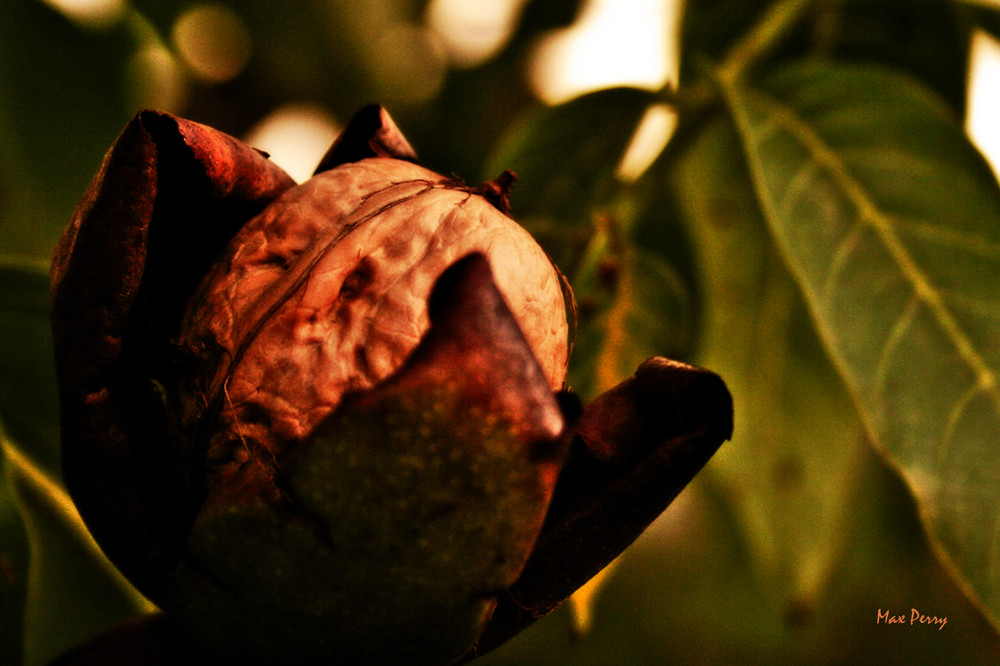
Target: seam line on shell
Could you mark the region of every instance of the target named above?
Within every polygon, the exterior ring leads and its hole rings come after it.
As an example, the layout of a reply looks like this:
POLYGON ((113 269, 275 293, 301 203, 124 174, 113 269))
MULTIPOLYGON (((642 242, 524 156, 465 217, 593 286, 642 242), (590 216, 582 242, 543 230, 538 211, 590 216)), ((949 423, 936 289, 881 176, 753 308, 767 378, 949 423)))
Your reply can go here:
POLYGON ((263 329, 264 325, 292 295, 302 290, 309 281, 312 272, 328 251, 366 222, 396 207, 420 196, 434 189, 449 189, 438 183, 422 179, 395 182, 363 197, 360 205, 347 216, 354 215, 376 194, 386 192, 396 187, 413 183, 424 183, 425 186, 416 192, 389 201, 339 229, 334 237, 322 241, 322 248, 315 252, 303 269, 295 277, 289 285, 269 295, 271 302, 257 317, 255 322, 251 325, 243 339, 222 366, 206 392, 206 399, 209 405, 203 418, 210 418, 219 412, 222 406, 222 390, 247 351, 263 329))

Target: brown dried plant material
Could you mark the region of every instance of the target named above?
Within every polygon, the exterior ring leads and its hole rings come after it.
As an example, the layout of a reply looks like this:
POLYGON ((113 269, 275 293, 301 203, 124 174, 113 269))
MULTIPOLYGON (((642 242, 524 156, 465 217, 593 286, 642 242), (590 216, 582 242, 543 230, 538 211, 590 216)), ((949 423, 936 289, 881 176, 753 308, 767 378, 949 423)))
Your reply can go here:
POLYGON ((633 376, 586 405, 575 429, 576 437, 568 459, 561 472, 545 524, 519 579, 499 596, 496 610, 469 658, 485 654, 552 610, 617 557, 656 519, 731 435, 733 427, 733 404, 723 380, 712 372, 657 356, 644 362, 633 376))
POLYGON ((217 254, 244 222, 295 182, 254 150, 211 128, 158 112, 143 112, 129 123, 110 150, 57 247, 52 266, 53 326, 59 385, 64 480, 89 528, 110 558, 143 593, 155 599, 177 557, 200 496, 171 433, 171 419, 162 397, 162 387, 169 382, 169 341, 177 335, 181 311, 217 254))
POLYGON ((399 371, 375 388, 348 394, 338 410, 277 464, 273 485, 283 493, 278 501, 241 492, 238 498, 210 496, 196 520, 165 607, 192 635, 197 630, 216 653, 304 663, 318 655, 335 656, 347 663, 447 664, 455 661, 473 646, 494 606, 496 595, 516 581, 541 527, 567 448, 564 417, 550 384, 494 282, 485 256, 474 253, 448 269, 435 286, 429 331, 399 371))
POLYGON ((446 268, 471 252, 483 252, 493 269, 493 276, 554 390, 563 386, 567 357, 567 325, 559 276, 542 250, 526 231, 468 189, 414 164, 378 156, 325 171, 284 194, 239 232, 205 280, 184 320, 180 341, 209 373, 194 375, 198 381, 181 403, 184 429, 204 439, 212 463, 223 466, 249 452, 251 458, 267 462, 279 456, 286 443, 302 440, 338 405, 344 392, 369 389, 398 369, 424 336, 429 324, 427 304, 433 285, 446 268), (210 432, 204 426, 208 414, 214 414, 210 432))
POLYGON ((476 189, 421 168, 412 149, 381 107, 367 107, 350 123, 308 182, 298 186, 260 153, 215 130, 164 114, 144 111, 119 136, 61 242, 53 264, 53 298, 66 482, 88 526, 116 566, 167 613, 165 618, 97 639, 59 663, 86 663, 88 653, 115 664, 117 642, 131 659, 145 646, 160 659, 255 662, 449 663, 483 654, 550 610, 623 550, 703 466, 732 429, 732 406, 722 381, 709 372, 657 358, 645 363, 634 376, 583 409, 563 387, 568 351, 563 279, 531 237, 505 214, 512 173, 476 189), (166 635, 184 649, 162 650, 166 635))

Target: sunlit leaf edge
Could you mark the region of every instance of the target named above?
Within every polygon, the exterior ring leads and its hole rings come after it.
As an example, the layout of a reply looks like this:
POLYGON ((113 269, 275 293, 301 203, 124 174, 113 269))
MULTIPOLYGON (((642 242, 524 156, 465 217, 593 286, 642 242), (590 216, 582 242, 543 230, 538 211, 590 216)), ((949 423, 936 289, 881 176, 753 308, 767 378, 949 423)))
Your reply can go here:
MULTIPOLYGON (((41 513, 45 513, 59 524, 66 536, 79 545, 83 555, 107 583, 108 596, 132 609, 135 615, 153 612, 157 608, 134 589, 105 557, 82 521, 71 499, 61 485, 28 457, 7 436, 0 422, 0 449, 4 462, 5 480, 10 486, 24 522, 29 548, 28 588, 25 609, 24 643, 26 664, 37 657, 33 649, 48 642, 45 636, 38 636, 29 616, 40 607, 54 601, 39 592, 39 577, 43 575, 40 556, 47 536, 43 533, 41 513)), ((85 603, 102 603, 96 600, 81 600, 85 603)), ((58 553, 57 557, 66 557, 66 553, 58 553)))

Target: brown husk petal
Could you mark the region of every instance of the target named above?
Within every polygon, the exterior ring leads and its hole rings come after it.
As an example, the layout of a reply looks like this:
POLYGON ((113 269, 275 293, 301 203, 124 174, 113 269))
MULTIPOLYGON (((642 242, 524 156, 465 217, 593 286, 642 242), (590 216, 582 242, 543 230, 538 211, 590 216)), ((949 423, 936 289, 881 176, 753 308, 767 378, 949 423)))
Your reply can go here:
MULTIPOLYGON (((185 307, 227 244, 244 224, 295 183, 257 151, 216 130, 163 113, 145 111, 134 118, 115 142, 59 243, 52 266, 53 322, 60 396, 64 479, 85 521, 113 563, 151 600, 162 600, 205 494, 206 462, 198 449, 178 441, 170 387, 193 372, 177 342, 185 307)), ((528 469, 540 490, 536 510, 520 512, 529 528, 505 552, 510 565, 484 599, 500 594, 476 646, 462 658, 466 662, 493 649, 554 608, 622 552, 672 501, 733 431, 732 401, 723 381, 712 372, 660 358, 649 359, 632 376, 585 407, 577 422, 573 398, 553 395, 538 361, 499 292, 486 259, 474 253, 443 274, 429 304, 431 328, 398 372, 366 390, 349 393, 319 433, 399 404, 432 404, 431 389, 446 384, 465 410, 503 414, 513 440, 525 444, 528 469)), ((325 156, 317 173, 371 156, 416 161, 413 151, 381 107, 367 107, 325 156)), ((173 624, 159 622, 132 627, 154 645, 173 624)), ((509 176, 496 183, 497 205, 505 205, 509 176)), ((385 603, 373 611, 394 622, 400 611, 385 603)), ((294 506, 312 479, 282 498, 294 506)), ((429 627, 435 617, 407 619, 429 627)), ((255 589, 233 591, 253 596, 255 589)))
POLYGON ((371 157, 388 157, 416 163, 418 161, 416 153, 384 108, 374 104, 365 107, 357 112, 321 160, 313 174, 318 174, 344 164, 371 157))
POLYGON ((200 499, 188 485, 186 469, 171 441, 171 426, 161 389, 170 370, 168 342, 176 335, 183 307, 211 262, 235 231, 295 181, 255 150, 214 129, 164 113, 145 111, 131 120, 113 145, 58 244, 52 267, 53 326, 60 396, 64 479, 85 521, 108 556, 140 590, 155 599, 200 499))
POLYGON ((435 283, 429 305, 431 325, 423 340, 397 372, 375 387, 346 395, 337 410, 277 462, 281 500, 206 501, 192 531, 165 609, 208 648, 240 662, 343 663, 445 664, 456 660, 475 642, 496 596, 516 580, 540 529, 568 447, 565 419, 547 378, 497 286, 485 256, 476 252, 451 265, 435 283))
POLYGON ((722 379, 709 371, 659 357, 645 361, 633 376, 586 405, 577 427, 578 434, 567 462, 560 475, 546 521, 531 556, 517 581, 502 596, 474 651, 465 656, 467 661, 490 651, 549 612, 618 556, 662 513, 733 432, 733 410, 731 397, 722 379))

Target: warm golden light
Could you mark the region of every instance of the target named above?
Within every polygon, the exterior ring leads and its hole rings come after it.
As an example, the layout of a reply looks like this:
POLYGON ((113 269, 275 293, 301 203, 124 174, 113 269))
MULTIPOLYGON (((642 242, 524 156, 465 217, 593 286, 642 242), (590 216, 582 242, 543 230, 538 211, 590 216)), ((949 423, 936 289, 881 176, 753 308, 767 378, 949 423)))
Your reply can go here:
POLYGON ((127 0, 42 0, 47 4, 74 22, 88 28, 101 29, 109 27, 115 24, 125 16, 127 5, 127 0))
POLYGON ((123 75, 127 92, 126 107, 130 112, 143 108, 153 108, 177 113, 182 112, 188 100, 189 90, 189 81, 183 69, 170 50, 154 41, 151 41, 134 53, 126 64, 123 75))
POLYGON ((508 43, 526 0, 497 0, 487 3, 470 3, 465 0, 432 0, 427 8, 427 24, 440 40, 451 63, 459 67, 474 67, 495 55, 508 43))
POLYGON ((967 130, 972 139, 990 162, 995 172, 1000 174, 1000 124, 997 120, 1000 116, 1000 41, 983 31, 978 31, 973 40, 970 55, 970 70, 968 112, 966 122, 967 130))
POLYGON ((620 85, 657 89, 676 78, 677 60, 675 35, 679 17, 679 0, 589 0, 578 22, 566 30, 555 33, 542 42, 537 51, 531 76, 535 91, 545 101, 555 104, 591 90, 620 85))
POLYGON ((268 153, 273 161, 280 166, 299 183, 308 179, 340 130, 337 122, 324 108, 315 104, 303 103, 281 106, 259 122, 246 138, 246 143, 268 153))
POLYGON ((172 36, 174 48, 195 76, 206 81, 216 83, 227 81, 239 75, 248 63, 251 52, 251 41, 249 31, 242 19, 234 12, 220 5, 204 4, 191 7, 180 14, 173 27, 172 36))
POLYGON ((675 111, 665 104, 654 104, 647 110, 636 131, 629 146, 618 167, 616 175, 621 181, 630 182, 637 180, 660 154, 666 146, 677 125, 678 117, 675 111))

